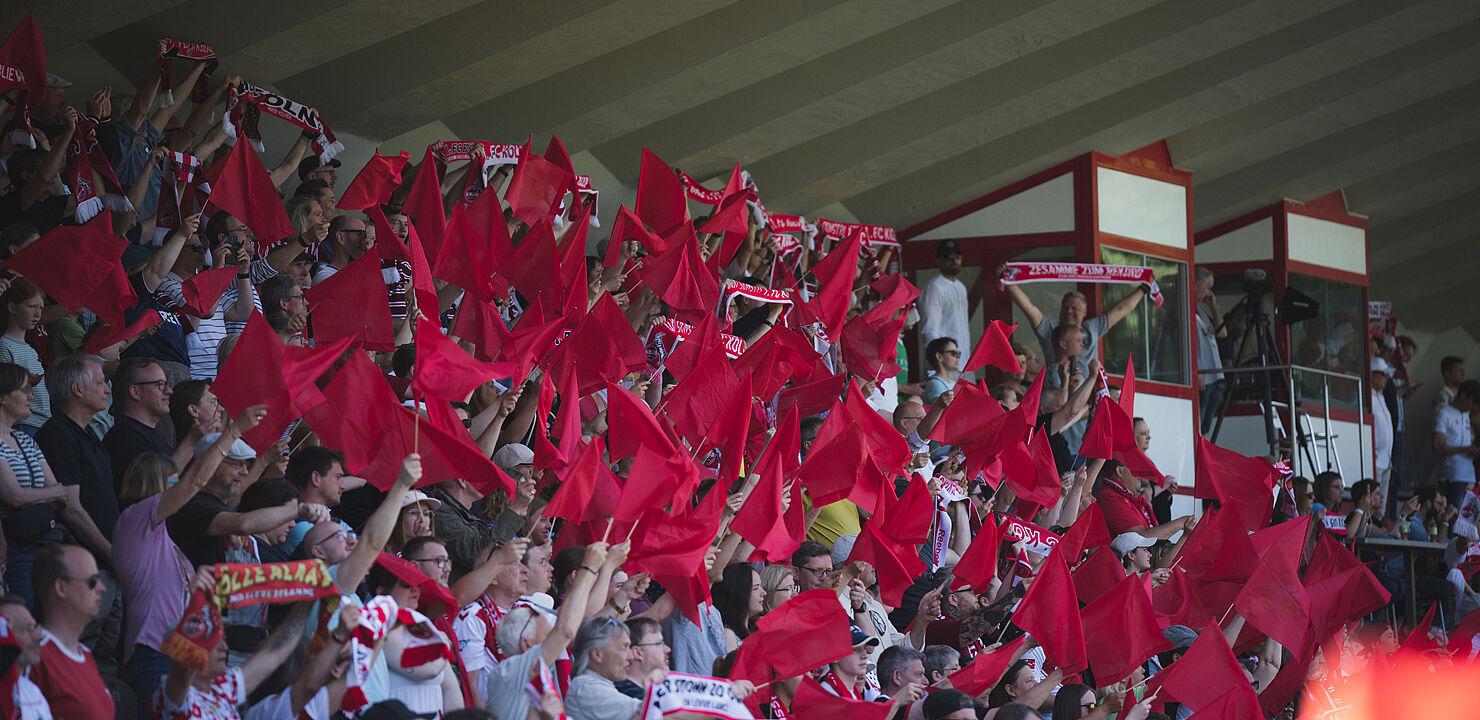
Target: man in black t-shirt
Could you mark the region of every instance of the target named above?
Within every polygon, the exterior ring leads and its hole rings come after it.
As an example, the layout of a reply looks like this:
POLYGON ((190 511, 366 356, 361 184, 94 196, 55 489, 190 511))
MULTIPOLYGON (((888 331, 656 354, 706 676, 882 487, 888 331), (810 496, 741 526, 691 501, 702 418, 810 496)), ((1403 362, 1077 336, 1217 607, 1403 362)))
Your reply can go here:
POLYGON ((91 356, 78 355, 60 359, 47 370, 46 381, 51 397, 53 415, 40 429, 35 438, 59 482, 78 494, 81 507, 85 510, 86 521, 71 523, 73 532, 84 545, 106 562, 111 553, 110 539, 120 511, 109 456, 103 445, 87 428, 92 418, 107 407, 111 393, 99 360, 91 356))
MULTIPOLYGON (((234 509, 256 454, 247 443, 237 438, 208 482, 185 506, 166 521, 168 533, 194 567, 225 562, 225 546, 233 536, 247 536, 274 530, 295 519, 316 522, 329 519, 328 509, 321 505, 291 501, 278 506, 240 512, 234 509)), ((219 433, 213 433, 202 438, 196 447, 196 455, 211 451, 219 437, 219 433)))
POLYGON ((121 488, 123 478, 129 466, 138 455, 149 451, 173 457, 177 469, 183 469, 189 458, 188 447, 176 448, 161 423, 168 415, 172 389, 159 363, 147 358, 128 358, 121 362, 114 375, 113 415, 116 423, 103 439, 103 445, 109 456, 115 491, 121 488))

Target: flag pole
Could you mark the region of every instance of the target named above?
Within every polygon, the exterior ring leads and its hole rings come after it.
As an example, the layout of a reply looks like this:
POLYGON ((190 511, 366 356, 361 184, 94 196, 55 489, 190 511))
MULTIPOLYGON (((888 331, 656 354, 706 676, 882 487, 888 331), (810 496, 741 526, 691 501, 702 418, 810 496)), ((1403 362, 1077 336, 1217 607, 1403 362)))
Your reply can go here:
POLYGON ((614 523, 614 516, 610 516, 601 540, 603 543, 607 542, 614 523))

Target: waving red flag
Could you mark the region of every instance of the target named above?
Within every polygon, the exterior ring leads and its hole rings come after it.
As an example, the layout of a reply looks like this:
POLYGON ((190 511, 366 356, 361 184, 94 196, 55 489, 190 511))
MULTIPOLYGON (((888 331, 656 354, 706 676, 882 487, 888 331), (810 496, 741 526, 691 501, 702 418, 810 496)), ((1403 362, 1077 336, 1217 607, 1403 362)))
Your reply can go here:
POLYGON ((647 148, 643 148, 635 204, 635 213, 647 226, 660 235, 665 235, 688 219, 687 202, 682 183, 670 166, 647 148))
POLYGON ((1252 694, 1251 687, 1219 627, 1215 624, 1210 624, 1202 630, 1183 656, 1159 673, 1162 688, 1171 696, 1194 711, 1198 711, 1212 704, 1228 692, 1245 688, 1252 694))
POLYGON ((71 312, 85 306, 115 327, 125 326, 123 313, 138 303, 130 288, 127 298, 100 293, 98 289, 109 285, 113 275, 122 274, 121 258, 128 245, 127 241, 112 232, 110 212, 104 211, 82 226, 58 226, 37 240, 27 245, 4 262, 4 266, 27 278, 71 312))
POLYGON ((91 355, 97 355, 110 346, 132 337, 150 328, 157 326, 163 321, 157 310, 149 309, 139 315, 135 321, 127 326, 120 329, 105 322, 100 321, 94 328, 90 329, 83 351, 91 355))
POLYGON ((843 401, 835 405, 833 413, 819 430, 815 443, 819 444, 825 442, 849 424, 855 424, 862 428, 868 441, 869 452, 879 470, 885 473, 901 472, 912 456, 908 445, 903 436, 876 410, 870 405, 855 383, 851 383, 846 387, 843 401))
POLYGON ((945 410, 926 438, 946 444, 956 444, 961 441, 976 437, 986 429, 1001 426, 1000 420, 1005 414, 1000 404, 977 385, 965 382, 958 382, 955 387, 955 399, 945 410))
POLYGON ((791 713, 797 717, 812 720, 886 720, 895 709, 896 704, 849 699, 831 694, 824 690, 816 680, 810 677, 803 677, 791 704, 791 713))
POLYGON ((372 156, 356 175, 344 192, 338 199, 337 206, 340 210, 362 210, 385 204, 400 185, 402 173, 409 160, 409 153, 403 150, 399 155, 387 156, 380 154, 378 147, 372 156))
POLYGON ((1094 552, 1073 571, 1072 576, 1077 595, 1082 602, 1091 603, 1100 598, 1127 577, 1122 564, 1113 551, 1108 548, 1102 548, 1094 552))
POLYGON ((1432 628, 1434 617, 1439 603, 1433 602, 1423 617, 1410 633, 1399 648, 1399 652, 1409 651, 1419 653, 1440 647, 1439 643, 1430 638, 1429 634, 1432 628))
POLYGON ((552 134, 543 153, 543 158, 566 172, 570 177, 570 184, 566 189, 572 192, 577 192, 576 181, 576 173, 570 153, 558 136, 552 134))
POLYGON ((1162 627, 1177 624, 1195 627, 1208 623, 1218 617, 1203 606, 1193 585, 1187 574, 1179 568, 1173 568, 1168 581, 1161 586, 1153 589, 1152 596, 1153 609, 1162 627))
POLYGON ((607 268, 616 268, 621 260, 621 247, 625 241, 637 241, 651 254, 660 253, 667 248, 665 241, 658 235, 648 230, 634 213, 623 205, 618 208, 606 250, 603 257, 603 266, 607 268))
POLYGON ((567 190, 574 185, 574 176, 565 169, 545 158, 532 154, 528 141, 505 193, 505 199, 514 215, 530 226, 549 221, 557 203, 567 190))
POLYGON ((991 580, 995 576, 1002 537, 1001 529, 990 516, 984 519, 982 526, 954 568, 952 590, 967 588, 982 591, 989 587, 991 580))
POLYGON ((660 511, 671 505, 677 510, 685 506, 699 482, 698 470, 687 456, 681 452, 664 457, 644 445, 639 449, 614 513, 615 518, 619 521, 632 521, 651 511, 660 511))
POLYGON ((439 326, 423 317, 418 317, 417 322, 415 365, 411 385, 418 397, 427 397, 459 402, 464 400, 479 386, 497 374, 495 366, 475 359, 442 334, 439 326))
POLYGON ((383 260, 390 261, 411 262, 411 256, 407 246, 395 233, 384 212, 380 206, 376 205, 365 209, 366 216, 370 218, 376 234, 376 250, 383 260))
POLYGON ((256 237, 260 247, 264 248, 296 234, 268 173, 250 142, 238 141, 221 163, 221 170, 212 185, 212 190, 205 207, 213 205, 229 213, 248 227, 256 237))
POLYGON ((826 375, 813 381, 793 386, 782 391, 777 399, 777 413, 783 413, 794 408, 804 416, 813 415, 820 413, 832 406, 840 399, 847 381, 846 374, 826 375))
MULTIPOLYGON (((1125 578, 1083 609, 1082 617, 1086 652, 1097 683, 1110 684, 1126 678, 1151 655, 1171 649, 1172 645, 1163 635, 1154 615, 1140 576, 1125 578)), ((1110 554, 1103 549, 1095 554, 1110 554)))
POLYGON ((640 448, 646 446, 662 457, 671 455, 677 450, 644 402, 630 391, 609 382, 607 386, 607 412, 609 449, 612 460, 635 456, 640 448))
POLYGON ((1016 354, 1012 347, 1010 338, 1018 325, 1008 324, 995 318, 985 329, 971 353, 963 372, 972 372, 989 365, 1010 373, 1021 373, 1022 369, 1016 358, 1016 354))
POLYGON ((667 393, 659 406, 659 414, 666 414, 675 429, 692 443, 702 437, 722 410, 726 401, 740 382, 731 368, 723 347, 716 346, 704 350, 694 370, 671 391, 667 393))
MULTIPOLYGON (((238 268, 232 266, 201 271, 183 282, 181 288, 185 303, 184 310, 195 317, 205 317, 209 315, 226 288, 234 281, 238 268)), ((384 293, 382 284, 382 296, 384 293)))
POLYGON ((701 454, 711 448, 720 450, 720 485, 726 485, 740 478, 741 468, 744 463, 744 451, 752 414, 753 401, 750 376, 744 376, 726 402, 724 407, 696 446, 701 454))
POLYGON ((680 384, 684 381, 710 350, 722 344, 717 318, 714 313, 705 313, 700 321, 692 325, 689 335, 681 340, 664 360, 664 367, 680 384))
POLYGON ((430 144, 425 152, 402 208, 409 217, 423 244, 429 257, 438 257, 445 234, 447 218, 443 208, 443 199, 440 188, 441 180, 430 144))
POLYGON ((559 270, 556 260, 556 242, 549 222, 540 222, 531 227, 498 272, 531 303, 538 299, 548 308, 559 307, 564 299, 564 290, 559 281, 559 270))
POLYGON ((313 328, 315 341, 329 341, 348 337, 368 350, 389 351, 396 349, 392 319, 387 302, 379 255, 373 246, 369 251, 325 280, 315 284, 304 293, 313 311, 313 328))
MULTIPOLYGON (((884 520, 883 532, 888 536, 904 544, 924 544, 929 537, 929 531, 936 514, 936 505, 925 480, 917 474, 912 474, 906 484, 905 490, 896 503, 891 505, 884 520)), ((889 498, 893 493, 886 492, 884 497, 889 498)))
POLYGON ((882 536, 875 530, 876 522, 865 523, 849 557, 849 561, 862 560, 870 563, 875 570, 882 600, 886 605, 897 607, 902 604, 904 593, 926 569, 917 548, 912 545, 902 545, 882 536))
POLYGON ((503 363, 510 369, 509 376, 521 381, 528 376, 532 368, 548 357, 556 339, 565 329, 565 319, 558 316, 543 322, 539 303, 534 303, 520 318, 500 356, 503 363))
POLYGON ((312 348, 286 347, 260 313, 254 312, 234 349, 220 369, 212 390, 231 415, 236 416, 252 405, 267 403, 268 415, 253 429, 242 437, 248 444, 264 450, 278 440, 291 421, 304 414, 324 400, 314 381, 336 363, 351 341, 344 339, 312 348))
POLYGON ((510 342, 511 334, 500 313, 498 305, 491 300, 481 301, 468 294, 463 298, 453 322, 452 335, 473 345, 473 355, 481 361, 494 361, 510 342))
MULTIPOLYGON (((496 266, 493 244, 487 234, 488 230, 477 226, 462 205, 458 204, 454 207, 442 242, 432 268, 434 276, 463 289, 472 297, 480 299, 490 299, 494 296, 493 279, 496 266)), ((474 204, 494 202, 492 193, 480 194, 474 204)))
POLYGON ((586 517, 587 510, 591 506, 598 487, 605 478, 614 484, 616 480, 602 459, 603 441, 599 435, 584 445, 576 459, 564 476, 561 484, 542 513, 547 517, 560 518, 573 522, 580 522, 591 518, 586 517))
POLYGON ((880 316, 871 311, 846 322, 841 338, 844 361, 849 373, 861 379, 876 382, 881 378, 893 377, 900 372, 897 355, 899 337, 905 323, 905 316, 901 312, 898 317, 880 316))
POLYGON ((1260 561, 1237 513, 1226 508, 1205 514, 1183 545, 1178 562, 1189 575, 1200 582, 1229 581, 1242 585, 1253 574, 1260 561))
POLYGON ((750 559, 771 562, 787 560, 805 538, 792 535, 787 525, 783 500, 785 491, 785 473, 781 456, 774 453, 762 459, 755 469, 759 480, 731 522, 731 528, 755 548, 750 559))
POLYGON ((1055 550, 1065 553, 1065 562, 1072 565, 1079 563, 1085 550, 1108 546, 1111 542, 1104 517, 1098 503, 1091 503, 1079 516, 1064 534, 1055 550))
POLYGON ((1217 446, 1199 435, 1196 439, 1194 496, 1203 499, 1217 499, 1225 506, 1237 513, 1244 528, 1251 531, 1260 530, 1268 524, 1272 513, 1274 472, 1273 467, 1264 459, 1246 457, 1234 451, 1217 446))
POLYGON ((1044 561, 1012 617, 1012 622, 1033 636, 1043 648, 1048 659, 1056 663, 1069 675, 1087 668, 1084 632, 1080 621, 1078 598, 1062 553, 1050 553, 1044 561))
POLYGON ((951 687, 973 697, 982 696, 996 686, 1009 667, 1015 662, 1027 640, 1026 634, 1020 636, 992 652, 977 655, 969 664, 952 673, 948 677, 951 687))
POLYGON ((675 310, 678 317, 690 321, 698 321, 700 314, 711 313, 718 304, 719 292, 717 280, 699 255, 697 241, 690 230, 678 236, 678 241, 665 253, 648 258, 645 262, 642 271, 642 280, 658 294, 661 299, 675 310))
POLYGON ((1309 599, 1300 578, 1299 570, 1312 516, 1307 515, 1270 528, 1259 533, 1261 543, 1268 542, 1267 549, 1260 558, 1260 563, 1233 604, 1250 625, 1290 648, 1302 648, 1310 631, 1309 599))
POLYGON ((757 629, 741 644, 729 675, 730 679, 747 679, 758 684, 793 677, 817 669, 852 653, 850 621, 837 599, 836 593, 826 589, 814 589, 798 594, 758 620, 757 629))
POLYGON ((1061 492, 1061 485, 1046 432, 1037 432, 1027 447, 1019 443, 1001 454, 1004 476, 1008 485, 1020 499, 1049 508, 1058 502, 1061 492))
POLYGON ((870 513, 877 512, 884 490, 884 477, 869 457, 867 441, 862 429, 856 425, 850 425, 845 431, 820 445, 815 445, 801 464, 798 474, 815 506, 823 506, 845 499, 851 500, 870 513))
POLYGON ((1116 429, 1119 424, 1117 415, 1123 413, 1119 405, 1112 401, 1107 393, 1096 399, 1093 416, 1083 438, 1079 454, 1087 458, 1110 459, 1115 457, 1117 438, 1116 429))
MULTIPOLYGON (((1118 402, 1124 412, 1124 416, 1129 419, 1134 418, 1134 401, 1136 390, 1136 376, 1132 357, 1128 356, 1121 386, 1121 392, 1118 402)), ((1126 434, 1128 438, 1133 438, 1133 427, 1126 427, 1126 434)))
POLYGON ((843 327, 850 304, 860 251, 862 246, 861 231, 855 229, 811 269, 819 284, 818 294, 808 305, 812 313, 824 326, 829 337, 838 337, 843 327))
POLYGON ((634 539, 628 562, 632 568, 650 573, 675 599, 678 609, 698 626, 699 622, 698 605, 710 602, 710 589, 704 559, 718 530, 722 517, 724 492, 713 492, 689 512, 670 514, 651 512, 643 516, 634 539))

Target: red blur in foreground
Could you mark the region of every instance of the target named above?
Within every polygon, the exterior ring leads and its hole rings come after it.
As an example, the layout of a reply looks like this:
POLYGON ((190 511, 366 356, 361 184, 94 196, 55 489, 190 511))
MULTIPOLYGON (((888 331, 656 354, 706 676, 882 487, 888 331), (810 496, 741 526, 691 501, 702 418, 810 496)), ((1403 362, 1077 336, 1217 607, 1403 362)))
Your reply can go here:
POLYGON ((1392 655, 1387 663, 1378 663, 1351 677, 1333 690, 1318 681, 1309 682, 1299 718, 1303 720, 1389 720, 1399 718, 1455 718, 1474 717, 1475 690, 1480 687, 1480 666, 1457 658, 1453 661, 1441 653, 1398 652, 1392 655))

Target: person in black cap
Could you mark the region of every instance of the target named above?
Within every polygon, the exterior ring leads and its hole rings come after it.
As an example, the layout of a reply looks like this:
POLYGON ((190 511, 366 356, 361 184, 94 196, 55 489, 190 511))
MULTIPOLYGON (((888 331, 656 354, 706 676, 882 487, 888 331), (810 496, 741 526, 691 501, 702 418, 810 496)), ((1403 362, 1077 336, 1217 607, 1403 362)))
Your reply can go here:
POLYGON ((330 188, 334 187, 337 181, 337 169, 343 164, 337 159, 331 159, 326 163, 321 162, 317 155, 310 153, 305 155, 298 165, 297 174, 300 182, 306 182, 312 180, 321 180, 330 188))
POLYGON ((925 698, 922 709, 925 720, 974 720, 977 716, 974 703, 971 698, 961 691, 953 689, 945 689, 930 694, 925 698))
POLYGON ((962 251, 954 240, 945 240, 938 245, 936 251, 939 274, 923 285, 918 308, 921 316, 920 331, 920 343, 923 348, 938 338, 950 338, 955 340, 960 351, 959 367, 964 367, 968 361, 971 344, 970 337, 968 291, 959 278, 962 267, 962 251))

